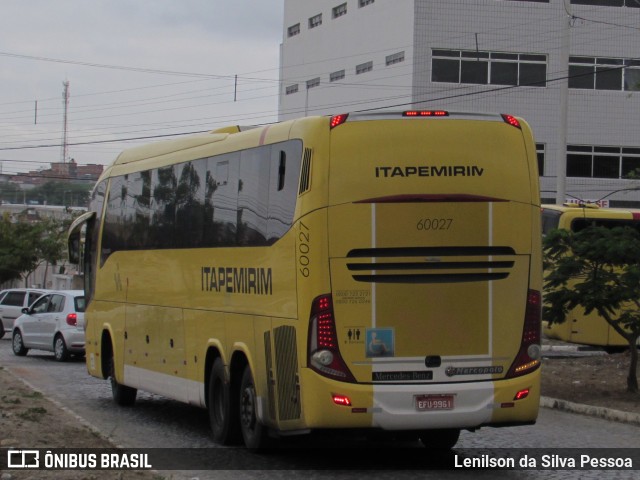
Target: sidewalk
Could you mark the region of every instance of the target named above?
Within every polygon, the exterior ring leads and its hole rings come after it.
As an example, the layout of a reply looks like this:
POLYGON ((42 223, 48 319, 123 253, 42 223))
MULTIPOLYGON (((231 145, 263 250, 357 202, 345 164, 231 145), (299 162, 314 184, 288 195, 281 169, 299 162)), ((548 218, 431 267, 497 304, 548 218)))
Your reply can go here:
MULTIPOLYGON (((574 402, 542 396, 540 399, 540 406, 544 408, 558 409, 562 411, 592 416, 611 421, 640 425, 640 414, 622 411, 609 408, 580 404, 574 402)), ((604 351, 593 347, 573 345, 551 340, 544 339, 545 344, 542 345, 542 357, 575 357, 589 355, 607 355, 604 351)))

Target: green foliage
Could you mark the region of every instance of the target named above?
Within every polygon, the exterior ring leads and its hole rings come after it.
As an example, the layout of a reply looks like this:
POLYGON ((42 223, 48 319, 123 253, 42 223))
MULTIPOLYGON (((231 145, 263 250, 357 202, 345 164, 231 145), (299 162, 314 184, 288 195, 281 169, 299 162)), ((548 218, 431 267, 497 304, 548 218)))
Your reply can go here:
POLYGON ((14 224, 7 215, 0 217, 0 284, 10 281, 20 279, 23 275, 34 271, 41 262, 45 261, 54 265, 65 256, 66 234, 68 223, 50 218, 46 218, 36 223, 19 222, 14 224))
POLYGON ((581 307, 586 315, 594 311, 629 343, 632 359, 627 384, 627 390, 638 392, 636 372, 637 364, 637 350, 635 346, 640 334, 640 233, 632 228, 618 227, 611 229, 599 226, 593 226, 577 232, 556 230, 549 233, 544 240, 545 294, 544 319, 551 323, 563 323, 570 311, 581 307))

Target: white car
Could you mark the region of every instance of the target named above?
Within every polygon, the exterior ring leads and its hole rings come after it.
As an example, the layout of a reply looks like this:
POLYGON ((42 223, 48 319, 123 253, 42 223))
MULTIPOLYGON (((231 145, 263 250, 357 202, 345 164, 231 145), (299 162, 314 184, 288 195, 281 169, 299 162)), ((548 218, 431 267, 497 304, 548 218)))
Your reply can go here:
POLYGON ((12 334, 15 319, 22 314, 22 309, 31 305, 35 300, 48 291, 47 289, 17 288, 0 291, 0 316, 2 323, 2 327, 0 330, 0 339, 5 333, 12 334))
POLYGON ((23 314, 14 321, 12 344, 14 354, 20 356, 26 355, 29 349, 45 350, 54 352, 55 359, 59 361, 66 361, 71 354, 78 355, 83 355, 85 351, 84 317, 85 303, 84 291, 79 290, 70 290, 66 291, 53 291, 41 296, 28 308, 23 308, 23 314))

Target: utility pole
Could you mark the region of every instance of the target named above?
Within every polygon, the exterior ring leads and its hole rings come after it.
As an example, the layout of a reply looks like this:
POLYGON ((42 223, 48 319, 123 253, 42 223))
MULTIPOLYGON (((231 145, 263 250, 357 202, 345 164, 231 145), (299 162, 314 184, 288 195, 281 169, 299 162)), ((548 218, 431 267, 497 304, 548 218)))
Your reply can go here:
POLYGON ((61 153, 62 159, 62 163, 66 163, 68 156, 68 132, 67 130, 68 126, 67 119, 69 99, 69 81, 65 80, 63 83, 63 87, 64 87, 62 96, 63 100, 63 125, 62 146, 61 153))

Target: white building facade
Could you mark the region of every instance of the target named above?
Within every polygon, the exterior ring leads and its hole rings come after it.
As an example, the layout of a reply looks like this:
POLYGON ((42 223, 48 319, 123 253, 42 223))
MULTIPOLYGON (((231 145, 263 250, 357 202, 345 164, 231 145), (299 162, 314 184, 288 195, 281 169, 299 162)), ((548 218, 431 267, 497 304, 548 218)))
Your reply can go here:
POLYGON ((383 110, 438 109, 508 113, 523 117, 531 124, 536 139, 543 201, 550 203, 575 198, 589 201, 602 200, 609 206, 640 206, 640 181, 627 178, 630 172, 640 168, 640 0, 285 0, 283 38, 281 49, 279 116, 281 120, 310 115, 383 110))

